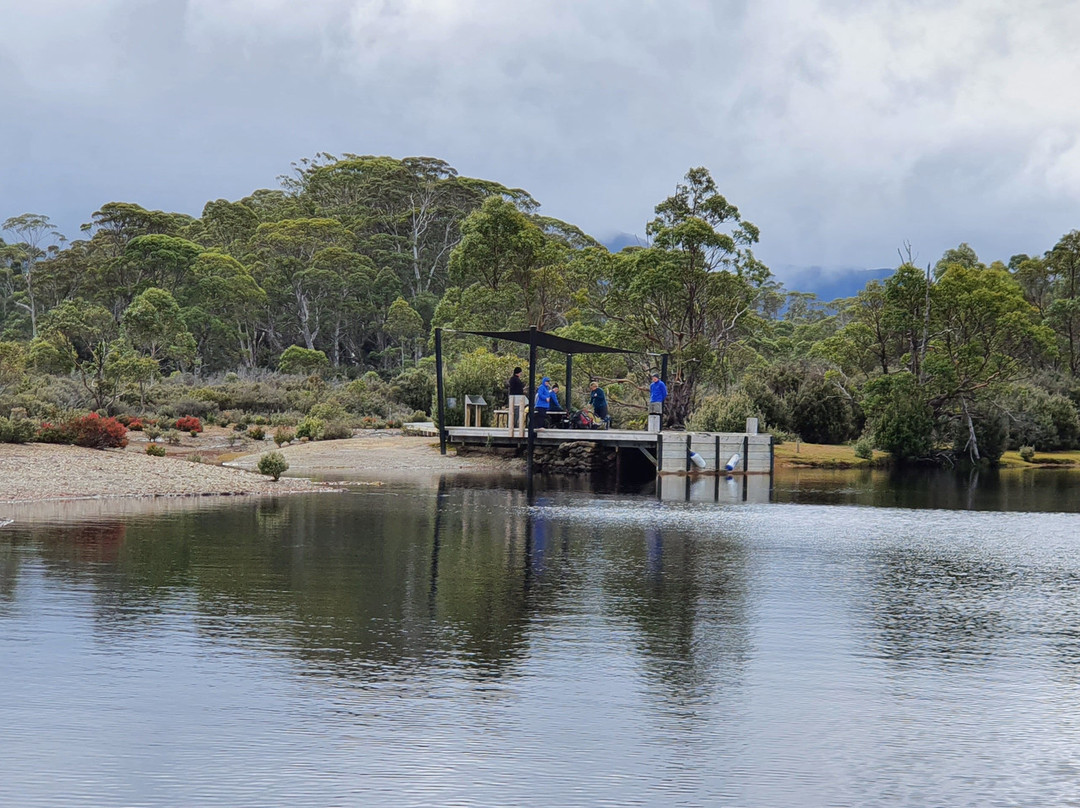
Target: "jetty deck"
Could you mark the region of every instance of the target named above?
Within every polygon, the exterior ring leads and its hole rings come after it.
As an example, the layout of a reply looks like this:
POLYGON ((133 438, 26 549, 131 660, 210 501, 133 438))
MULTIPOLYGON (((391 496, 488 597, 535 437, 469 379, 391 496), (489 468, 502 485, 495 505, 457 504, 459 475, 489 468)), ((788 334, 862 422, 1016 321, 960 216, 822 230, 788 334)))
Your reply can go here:
MULTIPOLYGON (((723 473, 771 474, 773 470, 773 444, 771 435, 752 433, 716 433, 673 431, 651 432, 640 430, 585 430, 546 428, 535 431, 535 445, 550 446, 573 442, 591 442, 621 450, 636 450, 642 452, 656 467, 659 474, 723 473), (740 454, 740 462, 734 472, 727 472, 725 466, 734 454, 740 454), (690 455, 692 451, 704 459, 704 468, 693 464, 690 455)), ((511 436, 507 428, 447 426, 447 440, 452 444, 497 447, 525 447, 528 439, 519 435, 511 436)))

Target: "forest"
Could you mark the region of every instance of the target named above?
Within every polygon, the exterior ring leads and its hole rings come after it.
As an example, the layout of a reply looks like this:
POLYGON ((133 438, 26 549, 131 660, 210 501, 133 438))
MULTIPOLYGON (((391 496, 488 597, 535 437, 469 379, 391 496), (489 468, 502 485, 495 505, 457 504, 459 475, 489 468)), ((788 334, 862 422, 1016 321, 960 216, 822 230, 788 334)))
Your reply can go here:
MULTIPOLYGON (((565 336, 635 350, 638 354, 578 358, 573 397, 582 403, 589 380, 606 388, 617 427, 644 423, 647 375, 658 354, 669 354, 668 427, 737 432, 751 415, 781 439, 854 444, 860 457, 879 447, 900 462, 995 462, 1006 448, 1080 448, 1080 231, 1068 233, 1041 255, 1016 255, 986 264, 963 242, 927 266, 917 266, 911 245, 902 245, 895 272, 846 299, 826 301, 783 287, 752 251, 762 235, 720 191, 707 168, 692 168, 653 209, 644 244, 613 252, 571 223, 545 216, 528 191, 463 176, 441 159, 321 154, 298 162, 276 189, 260 189, 237 201, 209 201, 198 218, 117 201, 101 205, 70 241, 44 215, 28 213, 3 220, 0 244, 0 415, 13 411, 34 424, 61 422, 89 412, 128 419, 190 416, 230 423, 305 425, 310 438, 347 434, 351 428, 427 419, 434 397, 432 329, 447 328, 448 396, 484 395, 490 403, 505 402, 505 380, 524 357, 521 349, 452 331, 517 329, 533 325, 565 336)), ((542 356, 543 373, 564 382, 562 356, 542 356)), ((33 438, 0 417, 0 436, 33 438)))

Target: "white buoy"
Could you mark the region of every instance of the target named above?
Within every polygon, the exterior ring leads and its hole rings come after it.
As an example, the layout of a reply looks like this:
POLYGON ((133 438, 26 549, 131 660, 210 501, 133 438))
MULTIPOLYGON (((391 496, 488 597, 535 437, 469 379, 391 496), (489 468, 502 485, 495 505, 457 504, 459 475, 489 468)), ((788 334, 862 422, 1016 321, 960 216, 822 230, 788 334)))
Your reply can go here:
POLYGON ((725 467, 726 471, 730 472, 735 470, 738 466, 741 460, 741 453, 736 453, 732 455, 725 467))
POLYGON ((695 452, 690 452, 690 458, 693 464, 699 468, 706 468, 706 461, 699 454, 695 452))

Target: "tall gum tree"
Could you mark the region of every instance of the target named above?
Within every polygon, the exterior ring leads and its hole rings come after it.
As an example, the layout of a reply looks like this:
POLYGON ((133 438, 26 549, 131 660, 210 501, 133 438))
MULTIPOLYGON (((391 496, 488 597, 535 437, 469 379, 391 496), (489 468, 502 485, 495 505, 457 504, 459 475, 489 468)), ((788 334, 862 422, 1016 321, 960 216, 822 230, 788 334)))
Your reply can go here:
POLYGON ((703 380, 722 374, 732 347, 747 336, 757 318, 758 304, 771 273, 754 257, 750 247, 759 240, 759 229, 742 219, 738 209, 722 196, 707 169, 692 168, 671 196, 655 206, 656 217, 646 227, 653 244, 646 248, 631 248, 613 257, 609 263, 588 258, 585 265, 611 273, 609 281, 595 276, 586 282, 592 293, 586 297, 596 316, 609 327, 617 338, 649 352, 670 354, 672 359, 667 410, 669 423, 683 424, 695 404, 698 388, 703 380))

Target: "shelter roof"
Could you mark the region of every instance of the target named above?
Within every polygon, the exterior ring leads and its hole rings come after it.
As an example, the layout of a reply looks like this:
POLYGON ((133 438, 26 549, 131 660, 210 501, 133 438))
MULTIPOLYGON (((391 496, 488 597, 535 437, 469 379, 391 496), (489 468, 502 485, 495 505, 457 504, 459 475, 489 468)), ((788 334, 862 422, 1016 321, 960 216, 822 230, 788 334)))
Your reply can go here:
POLYGON ((530 344, 531 333, 535 333, 536 347, 549 349, 568 354, 607 353, 632 354, 642 352, 596 344, 567 338, 541 331, 520 330, 516 331, 457 331, 456 333, 470 334, 494 339, 519 343, 526 345, 530 344))

